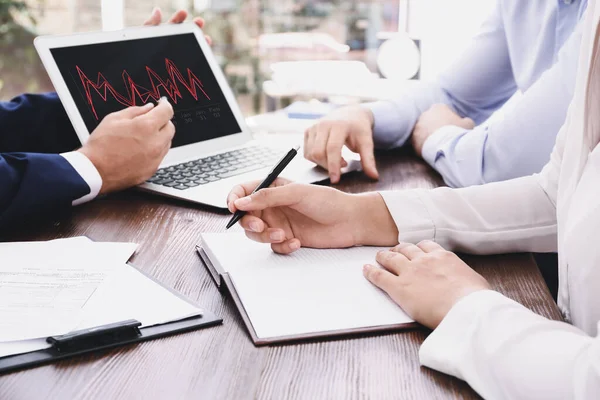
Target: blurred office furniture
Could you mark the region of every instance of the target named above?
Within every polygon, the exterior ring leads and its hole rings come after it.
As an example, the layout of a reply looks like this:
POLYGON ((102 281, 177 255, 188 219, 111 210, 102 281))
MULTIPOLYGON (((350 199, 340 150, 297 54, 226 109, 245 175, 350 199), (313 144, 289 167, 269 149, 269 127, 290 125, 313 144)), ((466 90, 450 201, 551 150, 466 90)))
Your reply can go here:
POLYGON ((267 99, 266 111, 273 111, 287 105, 282 100, 293 98, 332 100, 339 103, 346 103, 378 100, 392 97, 408 85, 414 84, 415 82, 383 79, 376 74, 371 72, 362 61, 322 60, 320 61, 305 61, 283 62, 271 64, 272 74, 271 79, 263 82, 263 91, 267 99))
POLYGON ((261 34, 258 40, 258 49, 262 53, 272 50, 292 50, 329 51, 337 53, 346 53, 350 51, 350 46, 338 42, 329 34, 317 32, 286 32, 282 33, 261 34))

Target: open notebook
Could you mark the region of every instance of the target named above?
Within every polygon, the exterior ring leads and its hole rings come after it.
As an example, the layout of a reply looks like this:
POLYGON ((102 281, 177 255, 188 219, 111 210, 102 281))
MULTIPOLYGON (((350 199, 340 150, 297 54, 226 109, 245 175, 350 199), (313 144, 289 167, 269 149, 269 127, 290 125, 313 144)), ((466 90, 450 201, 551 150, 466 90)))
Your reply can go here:
POLYGON ((403 312, 386 294, 367 281, 362 275, 362 266, 367 263, 375 264, 375 256, 379 248, 367 247, 333 250, 301 249, 291 255, 280 255, 273 253, 268 245, 252 242, 241 233, 221 233, 217 234, 202 234, 202 242, 198 252, 218 286, 225 285, 231 294, 256 345, 260 345, 302 339, 368 332, 378 332, 414 326, 414 321, 403 312))

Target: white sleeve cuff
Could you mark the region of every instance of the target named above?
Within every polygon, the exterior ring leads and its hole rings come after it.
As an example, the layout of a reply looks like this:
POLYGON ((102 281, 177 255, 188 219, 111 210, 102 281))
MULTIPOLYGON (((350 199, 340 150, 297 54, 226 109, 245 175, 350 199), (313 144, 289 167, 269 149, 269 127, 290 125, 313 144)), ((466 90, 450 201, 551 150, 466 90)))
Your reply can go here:
POLYGON ((386 149, 403 145, 407 140, 411 132, 402 132, 402 128, 405 124, 396 104, 388 100, 383 100, 375 102, 367 103, 361 105, 372 112, 374 121, 373 134, 374 144, 376 148, 386 149))
POLYGON ((468 352, 475 338, 478 321, 489 313, 491 309, 498 305, 508 304, 521 306, 497 292, 490 290, 481 290, 470 294, 459 300, 452 308, 437 328, 428 337, 423 343, 419 352, 420 361, 422 365, 459 378, 464 380, 461 367, 462 363, 468 362, 468 352))
POLYGON ((422 156, 424 159, 430 166, 435 167, 435 163, 440 156, 444 156, 444 146, 449 142, 455 139, 456 137, 464 135, 468 130, 457 126, 449 125, 438 129, 425 140, 422 150, 422 156))
POLYGON ((82 153, 78 151, 72 151, 74 152, 62 153, 61 156, 65 158, 88 185, 90 189, 90 193, 72 202, 73 206, 79 205, 92 200, 98 195, 102 186, 102 179, 98 171, 91 161, 82 153))
POLYGON ((418 190, 395 191, 384 191, 380 193, 398 229, 399 233, 398 238, 399 242, 417 243, 422 240, 435 240, 435 226, 430 214, 425 204, 422 200, 419 192, 422 190, 418 190))

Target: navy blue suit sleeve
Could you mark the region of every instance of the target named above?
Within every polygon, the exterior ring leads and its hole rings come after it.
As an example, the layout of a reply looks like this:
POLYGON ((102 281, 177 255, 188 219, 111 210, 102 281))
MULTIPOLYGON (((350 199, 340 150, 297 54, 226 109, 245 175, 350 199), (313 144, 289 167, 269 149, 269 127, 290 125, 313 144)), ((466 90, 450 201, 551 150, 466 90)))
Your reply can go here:
POLYGON ((62 208, 67 209, 73 201, 90 193, 90 187, 65 158, 57 154, 17 153, 5 153, 0 155, 0 230, 8 225, 34 215, 39 215, 62 208))
POLYGON ((7 102, 0 102, 0 153, 13 152, 58 153, 71 151, 80 146, 80 142, 64 109, 56 93, 48 93, 46 94, 25 94, 17 97, 7 102))

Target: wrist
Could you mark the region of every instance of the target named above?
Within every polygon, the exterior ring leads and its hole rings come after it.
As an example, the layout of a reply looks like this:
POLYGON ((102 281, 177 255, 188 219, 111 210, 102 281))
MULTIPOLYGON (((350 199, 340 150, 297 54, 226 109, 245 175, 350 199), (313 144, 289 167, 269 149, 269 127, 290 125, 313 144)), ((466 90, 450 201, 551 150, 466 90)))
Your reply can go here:
POLYGON ((352 195, 355 209, 352 215, 356 217, 353 226, 355 230, 354 236, 355 245, 384 246, 395 246, 398 242, 398 229, 381 195, 376 192, 363 194, 352 195))
POLYGON ((110 190, 110 185, 106 177, 105 171, 103 169, 101 164, 95 156, 94 152, 90 151, 85 145, 83 147, 77 150, 77 151, 85 156, 92 164, 95 168, 99 175, 101 179, 101 186, 99 192, 100 195, 108 193, 110 190))
POLYGON ((60 154, 71 166, 89 187, 89 193, 73 201, 72 204, 77 205, 84 203, 93 199, 98 195, 103 184, 102 178, 94 164, 91 161, 83 152, 75 151, 60 154))

